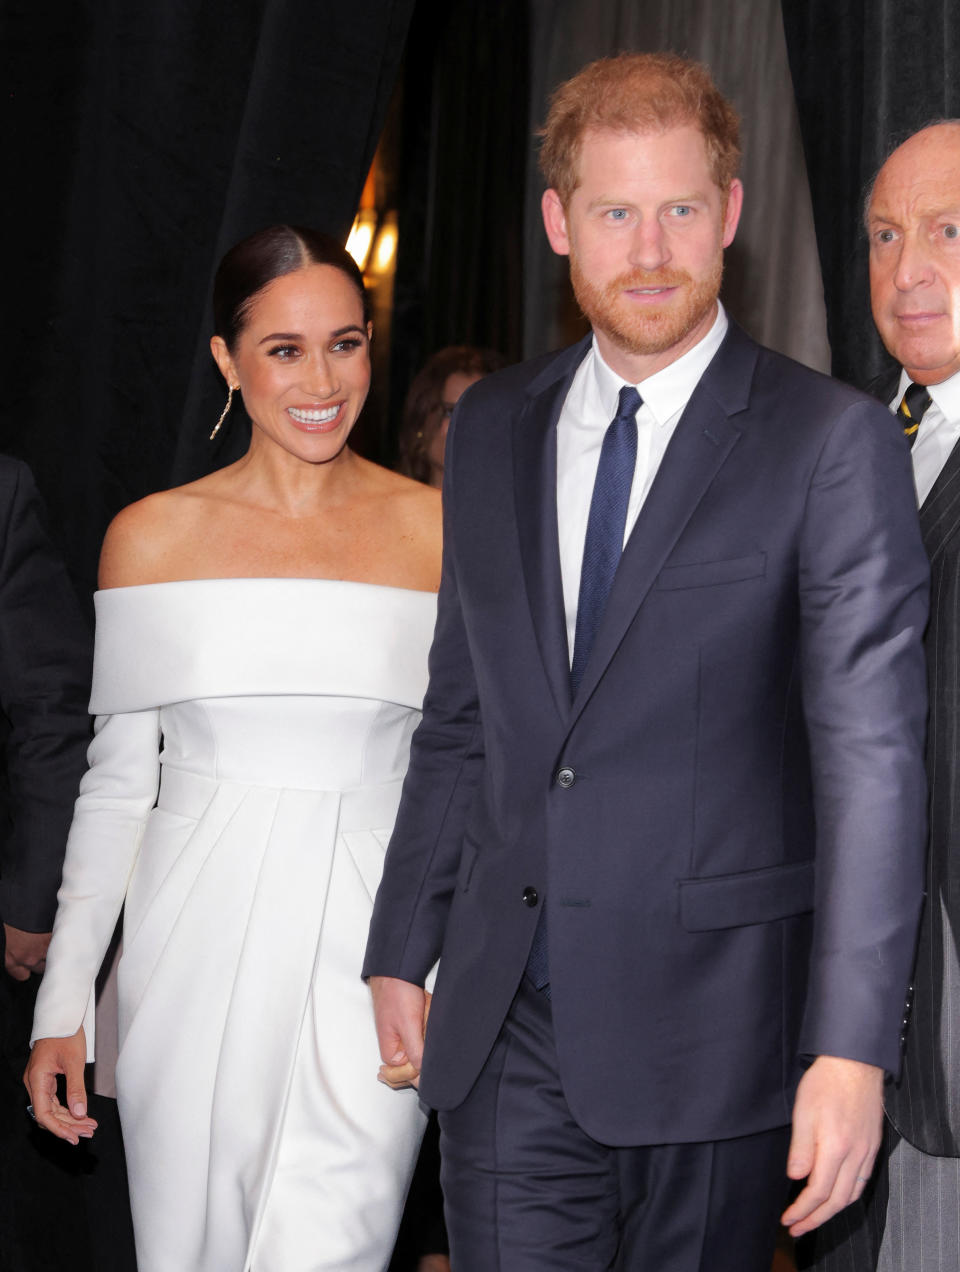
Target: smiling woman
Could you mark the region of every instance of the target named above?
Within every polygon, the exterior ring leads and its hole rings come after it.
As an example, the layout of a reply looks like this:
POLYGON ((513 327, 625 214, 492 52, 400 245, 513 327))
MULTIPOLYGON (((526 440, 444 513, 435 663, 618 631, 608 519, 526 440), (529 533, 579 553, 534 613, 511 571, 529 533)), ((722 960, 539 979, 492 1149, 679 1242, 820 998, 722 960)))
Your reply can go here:
POLYGON ((229 387, 240 392, 253 425, 250 448, 238 462, 189 485, 151 496, 120 513, 109 530, 102 553, 93 706, 100 718, 70 836, 56 925, 38 1001, 27 1081, 39 1125, 72 1144, 91 1135, 82 1068, 94 1045, 90 996, 106 943, 123 906, 124 950, 119 972, 120 1046, 117 1079, 140 1272, 380 1270, 388 1260, 424 1123, 415 1092, 377 1084, 379 1054, 369 994, 359 974, 371 909, 425 685, 439 574, 439 498, 436 492, 360 459, 347 444, 368 390, 370 326, 361 276, 338 243, 316 231, 280 226, 256 234, 227 253, 216 278, 212 351, 229 387), (66 1104, 56 1097, 56 1075, 66 1074, 66 1104))
POLYGON ((361 411, 370 383, 369 343, 373 325, 363 321, 361 299, 348 277, 334 265, 310 264, 265 286, 249 309, 245 324, 231 348, 220 334, 212 337, 212 353, 229 385, 237 383, 254 426, 254 446, 263 445, 266 435, 286 450, 296 443, 296 432, 330 439, 324 451, 304 453, 303 458, 333 458, 344 445, 361 411))

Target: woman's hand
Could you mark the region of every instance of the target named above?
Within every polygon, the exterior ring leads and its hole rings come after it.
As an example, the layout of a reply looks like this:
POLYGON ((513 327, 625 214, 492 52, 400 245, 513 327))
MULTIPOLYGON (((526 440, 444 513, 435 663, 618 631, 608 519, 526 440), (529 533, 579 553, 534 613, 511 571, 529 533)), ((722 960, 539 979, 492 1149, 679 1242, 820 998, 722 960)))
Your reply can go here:
POLYGON ((73 1036, 65 1038, 42 1038, 35 1041, 24 1076, 24 1083, 29 1094, 35 1119, 39 1125, 58 1137, 77 1145, 80 1138, 91 1139, 98 1122, 88 1116, 84 1077, 87 1050, 82 1026, 73 1036), (57 1096, 57 1078, 61 1073, 65 1076, 67 1105, 61 1104, 57 1096))

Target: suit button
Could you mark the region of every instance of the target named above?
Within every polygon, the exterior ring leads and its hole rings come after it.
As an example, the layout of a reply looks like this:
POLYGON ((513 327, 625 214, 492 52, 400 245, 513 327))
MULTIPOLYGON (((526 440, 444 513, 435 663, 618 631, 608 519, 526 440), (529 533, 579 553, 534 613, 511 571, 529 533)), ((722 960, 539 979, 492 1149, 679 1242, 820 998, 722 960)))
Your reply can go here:
POLYGON ((556 775, 556 781, 559 786, 565 789, 570 788, 574 783, 576 779, 576 772, 571 768, 566 766, 559 769, 556 775))
POLYGON ((538 903, 538 892, 533 886, 527 886, 524 889, 521 897, 523 904, 529 907, 535 907, 538 903))

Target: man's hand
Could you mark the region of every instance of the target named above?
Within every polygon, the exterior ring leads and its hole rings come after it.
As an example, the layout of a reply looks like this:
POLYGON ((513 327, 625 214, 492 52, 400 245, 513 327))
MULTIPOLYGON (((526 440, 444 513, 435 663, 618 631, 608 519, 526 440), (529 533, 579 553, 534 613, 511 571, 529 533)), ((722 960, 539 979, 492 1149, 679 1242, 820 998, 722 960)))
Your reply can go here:
POLYGON ((4 923, 5 947, 5 970, 12 978, 19 981, 26 981, 32 973, 40 974, 44 971, 46 953, 51 937, 51 932, 39 933, 27 932, 4 923))
POLYGON ((807 1179, 806 1186, 781 1218, 794 1238, 813 1230, 860 1196, 872 1170, 882 1135, 882 1106, 883 1070, 861 1062, 822 1055, 813 1062, 799 1083, 793 1114, 793 1132, 788 1156, 787 1175, 794 1180, 807 1179))
POLYGON ((376 1024, 382 1063, 378 1078, 390 1087, 418 1086, 423 1052, 423 1047, 430 997, 420 986, 395 978, 372 976, 368 981, 373 997, 376 1024))
POLYGON ((76 1145, 80 1138, 91 1138, 98 1122, 88 1116, 84 1077, 87 1050, 82 1026, 75 1035, 67 1038, 39 1038, 33 1046, 24 1079, 37 1123, 58 1137, 76 1145), (57 1077, 60 1073, 65 1076, 67 1105, 62 1105, 57 1096, 57 1077))

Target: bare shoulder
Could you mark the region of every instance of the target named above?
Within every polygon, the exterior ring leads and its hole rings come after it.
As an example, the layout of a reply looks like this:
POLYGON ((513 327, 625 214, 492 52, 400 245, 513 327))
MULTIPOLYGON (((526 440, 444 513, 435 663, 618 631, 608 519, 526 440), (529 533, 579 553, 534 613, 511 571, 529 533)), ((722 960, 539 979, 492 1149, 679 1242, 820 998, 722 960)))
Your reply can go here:
POLYGON ((367 476, 373 495, 397 514, 423 521, 424 527, 428 528, 435 521, 439 522, 441 514, 441 503, 440 492, 434 488, 372 463, 367 463, 367 476))
POLYGON ((104 539, 99 563, 99 586, 104 589, 165 581, 169 561, 193 535, 204 499, 204 480, 150 495, 124 508, 111 522, 104 539))
POLYGON ((403 538, 416 540, 427 550, 440 551, 442 528, 442 508, 440 491, 402 475, 381 468, 381 489, 377 493, 377 501, 383 512, 403 538))
POLYGON ((389 481, 389 489, 390 497, 395 500, 397 509, 410 518, 421 521, 426 531, 435 526, 439 533, 441 514, 441 496, 439 490, 405 476, 384 470, 389 481))
POLYGON ((366 472, 371 546, 380 570, 386 569, 390 577, 382 580, 400 586, 435 591, 439 586, 442 539, 441 499, 439 491, 390 471, 371 464, 366 472))

